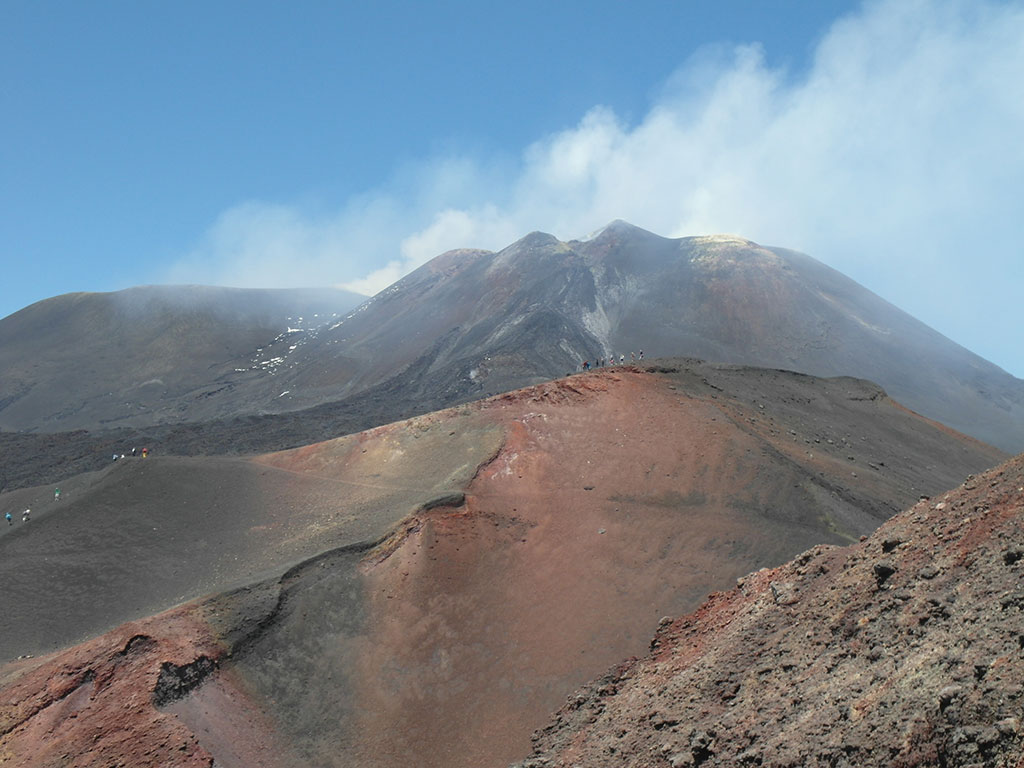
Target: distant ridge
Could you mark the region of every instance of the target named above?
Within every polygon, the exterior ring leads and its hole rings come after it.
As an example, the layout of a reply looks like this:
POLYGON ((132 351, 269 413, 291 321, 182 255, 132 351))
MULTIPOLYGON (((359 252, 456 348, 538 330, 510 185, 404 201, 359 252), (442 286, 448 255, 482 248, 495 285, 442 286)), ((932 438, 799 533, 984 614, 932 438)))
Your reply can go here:
POLYGON ((234 393, 234 380, 252 367, 259 348, 279 336, 293 341, 363 302, 366 297, 336 289, 242 289, 192 285, 188 286, 143 286, 110 293, 72 293, 41 301, 0 320, 0 429, 55 431, 163 423, 210 418, 217 412, 204 404, 213 393, 234 393), (303 328, 302 334, 288 329, 303 328))

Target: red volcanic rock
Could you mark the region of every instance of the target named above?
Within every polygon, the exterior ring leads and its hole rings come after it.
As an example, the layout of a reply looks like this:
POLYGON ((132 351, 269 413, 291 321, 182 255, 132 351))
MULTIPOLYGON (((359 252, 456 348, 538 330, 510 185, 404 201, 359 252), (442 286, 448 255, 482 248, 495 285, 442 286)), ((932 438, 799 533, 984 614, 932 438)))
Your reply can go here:
POLYGON ((1024 766, 1021 729, 1024 703, 1024 455, 935 499, 923 501, 892 519, 865 541, 848 547, 815 546, 784 566, 758 571, 738 580, 736 588, 712 595, 695 613, 677 620, 663 620, 646 656, 625 662, 568 699, 551 724, 534 734, 534 753, 518 767, 672 766, 1024 766))
POLYGON ((126 624, 114 631, 65 652, 41 659, 23 660, 4 669, 3 690, 0 700, 0 765, 44 767, 73 766, 77 768, 148 767, 210 768, 214 759, 176 717, 157 708, 185 694, 216 666, 224 652, 201 623, 194 620, 187 611, 179 610, 150 620, 126 624), (180 674, 177 687, 171 682, 180 674))
POLYGON ((849 379, 825 381, 778 371, 667 365, 661 374, 619 368, 556 380, 434 416, 444 435, 470 417, 500 424, 504 437, 500 448, 465 488, 463 504, 416 511, 348 577, 339 569, 312 570, 298 579, 284 609, 250 650, 232 661, 236 673, 264 700, 273 699, 279 727, 313 764, 383 768, 407 763, 438 768, 504 766, 529 749, 530 734, 567 693, 623 658, 643 652, 660 617, 692 611, 707 594, 762 565, 775 565, 821 541, 842 545, 870 532, 898 506, 909 504, 926 486, 931 494, 962 479, 971 468, 942 481, 929 467, 963 467, 992 449, 937 427, 897 407, 874 385, 849 379), (353 608, 349 595, 360 595, 358 616, 353 608))
POLYGON ((191 603, 142 621, 127 623, 113 631, 65 651, 37 659, 23 658, 0 669, 0 765, 16 768, 209 768, 216 766, 255 768, 298 768, 303 764, 295 759, 287 745, 275 738, 274 728, 264 712, 247 701, 245 694, 230 686, 231 673, 223 668, 231 656, 231 637, 268 614, 262 609, 245 618, 228 611, 227 624, 241 620, 241 625, 226 627, 223 604, 217 600, 191 603), (222 630, 219 638, 213 628, 222 630))

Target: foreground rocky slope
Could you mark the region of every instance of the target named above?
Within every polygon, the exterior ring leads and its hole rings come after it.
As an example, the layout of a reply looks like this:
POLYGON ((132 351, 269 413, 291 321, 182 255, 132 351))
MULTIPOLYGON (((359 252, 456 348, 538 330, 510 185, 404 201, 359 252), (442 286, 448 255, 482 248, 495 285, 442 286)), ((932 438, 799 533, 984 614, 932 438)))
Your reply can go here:
POLYGON ((578 375, 331 441, 250 459, 127 459, 102 474, 75 479, 57 503, 49 486, 0 495, 5 506, 32 505, 36 519, 0 531, 0 613, 14 630, 1 636, 5 657, 50 653, 0 666, 0 752, 12 766, 207 765, 232 766, 502 766, 529 751, 530 735, 569 692, 625 657, 642 653, 660 618, 693 610, 705 596, 753 569, 778 563, 819 542, 845 543, 869 532, 896 510, 1005 458, 1000 452, 908 412, 869 382, 670 360, 645 371, 626 367, 578 375))
POLYGON ((552 723, 536 733, 533 756, 517 765, 521 768, 624 766, 948 766, 1024 766, 1024 455, 998 468, 967 480, 959 489, 922 501, 889 521, 863 542, 844 548, 816 546, 782 567, 757 571, 739 580, 735 588, 712 595, 695 613, 676 620, 664 619, 644 658, 625 662, 569 698, 552 723))

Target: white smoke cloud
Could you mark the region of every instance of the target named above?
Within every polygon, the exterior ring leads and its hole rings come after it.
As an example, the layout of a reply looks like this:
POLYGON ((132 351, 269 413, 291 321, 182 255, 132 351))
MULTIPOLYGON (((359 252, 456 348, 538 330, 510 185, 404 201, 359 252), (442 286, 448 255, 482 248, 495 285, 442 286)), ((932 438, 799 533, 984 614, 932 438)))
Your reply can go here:
MULTIPOLYGON (((1009 359, 989 330, 1008 316, 1024 278, 1020 251, 1024 222, 1019 210, 1024 176, 1024 11, 1021 5, 960 0, 889 0, 867 3, 858 13, 837 21, 820 42, 807 72, 794 73, 768 67, 758 45, 700 51, 671 76, 642 120, 627 125, 611 109, 596 105, 575 126, 526 147, 512 173, 499 174, 478 160, 447 158, 424 162, 405 187, 367 195, 335 215, 318 219, 284 206, 247 204, 224 214, 192 256, 177 267, 182 274, 202 264, 223 282, 245 273, 253 284, 337 283, 366 292, 375 292, 442 251, 458 247, 501 248, 530 231, 541 229, 564 239, 583 236, 618 217, 668 237, 730 231, 763 243, 800 249, 839 269, 989 359, 1009 359)), ((1024 358, 1011 367, 1024 374, 1024 358)))
POLYGON ((369 260, 383 261, 390 253, 389 245, 381 235, 392 227, 397 217, 390 201, 383 196, 352 201, 343 211, 331 215, 316 217, 291 206, 260 202, 249 202, 235 206, 221 214, 200 243, 192 252, 169 267, 165 279, 169 282, 192 282, 229 285, 239 287, 295 287, 337 282, 333 277, 349 263, 349 269, 358 269, 369 260))

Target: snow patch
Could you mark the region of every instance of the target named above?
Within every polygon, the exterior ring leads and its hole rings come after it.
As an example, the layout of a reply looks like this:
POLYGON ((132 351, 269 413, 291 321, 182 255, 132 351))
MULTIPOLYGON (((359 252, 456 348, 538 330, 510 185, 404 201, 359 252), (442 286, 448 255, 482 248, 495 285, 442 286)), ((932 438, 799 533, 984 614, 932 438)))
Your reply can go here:
POLYGON ((498 326, 490 335, 487 343, 492 344, 498 341, 512 331, 515 327, 526 319, 528 312, 525 312, 508 320, 498 326))

